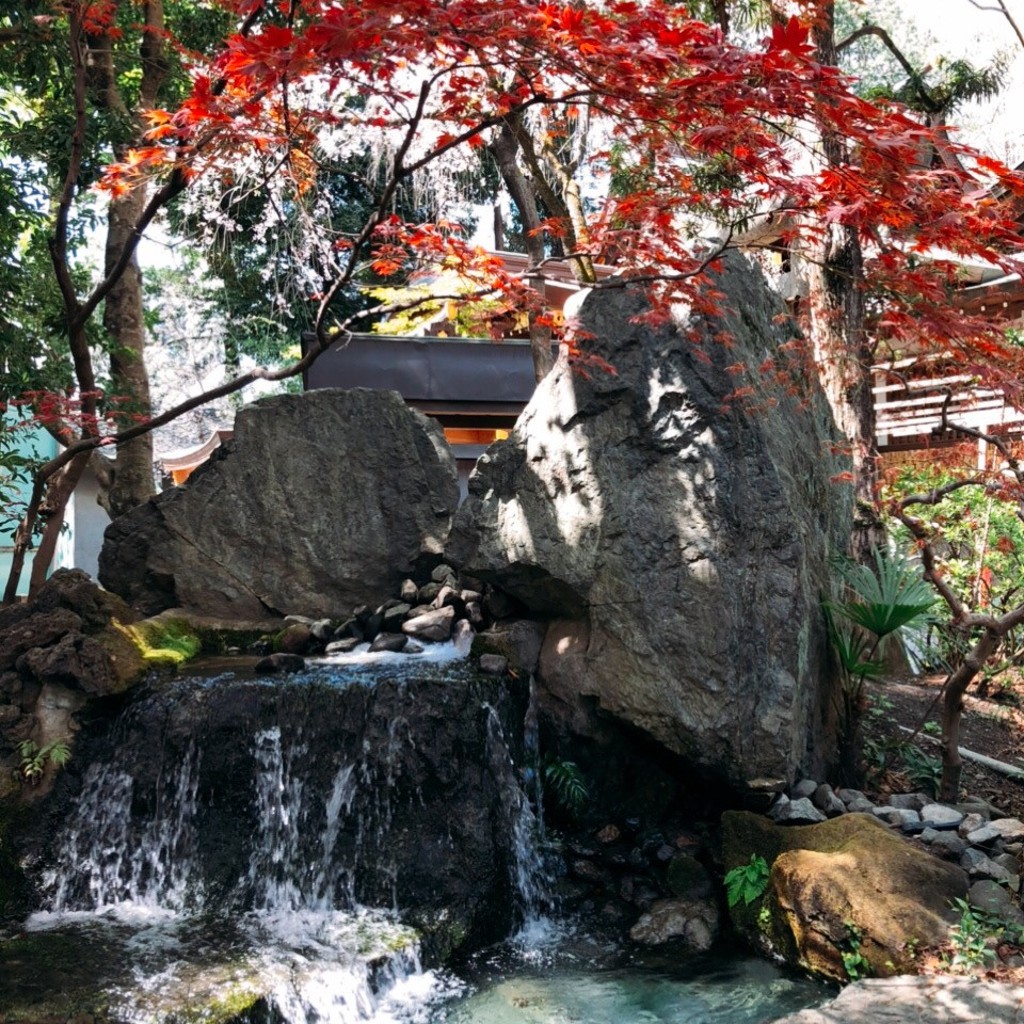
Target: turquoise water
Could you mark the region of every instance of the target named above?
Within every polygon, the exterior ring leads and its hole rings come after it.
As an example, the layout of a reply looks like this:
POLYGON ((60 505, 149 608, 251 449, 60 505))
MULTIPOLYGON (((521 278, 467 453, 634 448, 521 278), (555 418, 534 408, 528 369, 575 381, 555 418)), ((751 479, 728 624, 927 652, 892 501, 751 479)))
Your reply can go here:
POLYGON ((727 957, 694 957, 678 952, 666 954, 629 953, 569 942, 548 953, 509 952, 471 966, 465 973, 467 993, 436 1008, 429 1020, 430 1024, 761 1024, 833 998, 834 990, 785 972, 769 962, 738 953, 727 957))

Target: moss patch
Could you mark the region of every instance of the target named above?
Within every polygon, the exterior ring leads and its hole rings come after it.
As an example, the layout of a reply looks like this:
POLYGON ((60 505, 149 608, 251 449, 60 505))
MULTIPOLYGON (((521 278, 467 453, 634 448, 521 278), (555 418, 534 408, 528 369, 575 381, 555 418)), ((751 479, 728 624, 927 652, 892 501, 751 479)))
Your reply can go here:
POLYGON ((124 626, 115 621, 112 625, 132 642, 146 667, 168 668, 176 670, 199 654, 202 648, 202 643, 185 620, 167 618, 158 618, 124 626))

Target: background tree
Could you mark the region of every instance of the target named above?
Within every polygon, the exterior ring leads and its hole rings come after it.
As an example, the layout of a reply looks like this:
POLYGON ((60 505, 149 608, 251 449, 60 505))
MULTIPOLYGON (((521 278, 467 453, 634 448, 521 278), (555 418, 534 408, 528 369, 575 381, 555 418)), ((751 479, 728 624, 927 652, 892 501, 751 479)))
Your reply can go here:
MULTIPOLYGON (((441 267, 472 287, 452 294, 453 302, 486 299, 495 318, 529 311, 541 327, 549 324, 536 283, 545 277, 549 255, 535 257, 524 275, 514 275, 472 243, 447 211, 409 221, 398 212, 401 191, 454 179, 509 130, 545 209, 540 225, 547 255, 559 247, 584 275, 593 262, 616 267, 618 277, 593 286, 648 285, 655 319, 682 300, 699 314, 716 303, 705 272, 752 216, 799 212, 786 240, 821 243, 833 226, 873 249, 871 279, 880 296, 868 309, 870 331, 895 348, 948 335, 967 356, 984 355, 988 373, 1013 368, 992 324, 961 315, 944 300, 957 272, 952 262, 922 261, 921 254, 939 245, 960 255, 982 255, 1011 272, 1021 245, 1015 223, 987 189, 995 183, 1010 195, 1022 191, 1019 176, 962 146, 952 146, 960 167, 920 167, 917 156, 936 134, 895 105, 865 102, 835 68, 821 61, 810 31, 820 32, 830 4, 810 5, 811 21, 777 21, 768 40, 753 47, 735 45, 673 3, 612 1, 598 9, 566 3, 485 5, 459 0, 441 6, 401 0, 370 4, 308 2, 298 6, 238 5, 241 27, 207 63, 195 62, 190 93, 177 108, 150 111, 148 139, 108 167, 104 186, 116 200, 147 196, 97 287, 80 299, 66 268, 71 212, 86 182, 90 60, 105 61, 118 25, 76 2, 56 9, 49 26, 69 47, 74 116, 70 156, 49 229, 81 409, 77 440, 40 470, 20 538, 23 544, 43 510, 58 520, 72 475, 95 449, 126 444, 158 425, 260 378, 277 380, 300 372, 328 346, 389 310, 372 301, 346 313, 336 303, 369 274, 400 284, 417 272, 441 267), (264 196, 277 224, 295 223, 294 295, 305 296, 316 338, 303 359, 282 369, 254 368, 143 423, 111 431, 100 420, 87 324, 131 267, 135 244, 160 209, 186 193, 213 217, 225 216, 225 197, 264 196), (377 158, 376 188, 361 217, 348 227, 320 217, 332 171, 368 148, 377 158), (807 124, 835 134, 851 157, 828 167, 800 160, 807 124), (562 144, 586 120, 589 146, 562 144)), ((745 401, 744 372, 789 372, 738 367, 736 401, 745 401)))

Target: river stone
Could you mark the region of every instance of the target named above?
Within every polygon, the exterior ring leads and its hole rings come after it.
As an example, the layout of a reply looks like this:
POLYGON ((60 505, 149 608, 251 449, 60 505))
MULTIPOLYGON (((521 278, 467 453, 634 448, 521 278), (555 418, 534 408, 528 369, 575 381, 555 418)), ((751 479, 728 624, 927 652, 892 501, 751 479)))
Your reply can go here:
POLYGON ((931 803, 922 808, 920 812, 920 820, 934 827, 941 828, 957 828, 965 816, 961 811, 943 804, 931 803))
POLYGON ((395 653, 403 651, 407 645, 409 638, 405 634, 385 633, 381 633, 370 643, 369 652, 373 653, 380 652, 391 652, 395 653))
POLYGON ((942 976, 924 976, 861 980, 845 988, 836 999, 820 1008, 808 1009, 777 1019, 774 1024, 1020 1024, 1024 997, 1024 987, 977 979, 942 976))
POLYGON ((649 308, 640 289, 606 288, 586 295, 577 316, 591 337, 586 350, 615 368, 581 373, 564 353, 532 397, 508 440, 496 444, 480 459, 455 522, 448 551, 459 570, 497 586, 535 614, 555 619, 541 656, 540 698, 549 717, 571 732, 593 716, 593 705, 639 729, 692 764, 741 783, 757 778, 823 777, 835 750, 835 727, 828 710, 834 679, 821 603, 831 584, 829 553, 843 547, 850 525, 849 492, 829 481, 844 465, 832 451, 831 418, 816 383, 801 375, 806 390, 797 400, 764 377, 730 373, 735 364, 759 365, 792 338, 775 320, 783 309, 758 272, 737 254, 729 254, 713 286, 723 293, 721 315, 713 317, 678 308, 665 323, 637 322, 649 308), (728 398, 745 384, 754 390, 753 408, 728 398), (728 347, 716 340, 723 331, 732 334, 728 347))
MULTIPOLYGON (((945 941, 951 921, 950 904, 967 893, 967 876, 963 870, 907 843, 872 816, 852 813, 814 826, 781 827, 757 815, 733 811, 722 815, 723 861, 726 871, 749 862, 752 853, 763 857, 770 867, 769 883, 772 900, 772 934, 776 951, 793 965, 839 981, 848 980, 841 953, 848 948, 850 922, 863 932, 859 950, 877 974, 886 975, 908 966, 906 944, 931 945, 945 941)), ((730 910, 740 930, 755 939, 761 932, 753 909, 736 908, 730 910)))
POLYGON ((234 440, 224 445, 182 486, 169 489, 110 524, 100 558, 100 581, 147 615, 175 605, 203 613, 249 618, 288 613, 339 618, 357 604, 377 604, 382 596, 398 592, 403 579, 430 568, 439 559, 458 498, 455 463, 439 425, 405 405, 398 393, 328 389, 264 398, 238 411, 234 440))
POLYGON ((434 642, 443 642, 450 638, 454 624, 455 614, 455 609, 450 606, 438 609, 431 609, 418 615, 413 616, 402 623, 401 628, 403 633, 417 638, 434 642))
POLYGON ((716 903, 710 899, 671 898, 654 901, 650 907, 630 930, 630 938, 635 942, 645 945, 661 945, 677 939, 686 950, 694 952, 707 952, 717 935, 719 923, 716 903))

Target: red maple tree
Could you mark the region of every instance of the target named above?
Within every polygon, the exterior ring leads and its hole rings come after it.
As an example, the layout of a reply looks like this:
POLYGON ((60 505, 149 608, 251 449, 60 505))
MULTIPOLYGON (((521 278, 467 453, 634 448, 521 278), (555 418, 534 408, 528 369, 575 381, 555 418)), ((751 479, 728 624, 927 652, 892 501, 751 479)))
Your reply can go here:
MULTIPOLYGON (((820 58, 819 33, 832 5, 824 0, 804 4, 804 16, 778 22, 760 46, 744 48, 666 0, 613 0, 601 5, 513 0, 491 5, 471 0, 281 0, 221 0, 242 25, 213 58, 194 67, 192 94, 175 110, 151 110, 149 142, 109 167, 104 186, 115 195, 148 180, 153 191, 113 272, 123 272, 138 239, 161 207, 187 189, 273 188, 281 201, 300 202, 329 162, 330 143, 373 145, 383 156, 375 204, 360 226, 319 249, 316 339, 302 359, 279 371, 254 369, 149 421, 106 435, 82 421, 77 440, 42 468, 18 543, 27 544, 49 480, 66 464, 102 445, 119 444, 261 377, 275 379, 300 373, 330 344, 380 308, 334 320, 333 301, 368 269, 397 279, 426 264, 454 270, 502 309, 530 310, 544 327, 542 291, 548 249, 533 247, 529 271, 513 275, 441 215, 425 223, 404 223, 393 212, 397 190, 445 162, 509 142, 541 196, 547 217, 520 217, 546 245, 557 246, 581 280, 603 288, 643 282, 651 292, 653 318, 680 300, 707 311, 717 300, 705 273, 725 250, 748 242, 751 221, 773 219, 783 226, 773 239, 812 255, 837 226, 856 239, 866 257, 850 280, 866 302, 863 328, 872 347, 902 351, 941 346, 986 382, 1015 387, 1019 359, 997 323, 963 314, 951 300, 961 258, 984 259, 1013 274, 1021 269, 1015 201, 1024 195, 1021 175, 923 125, 896 105, 867 102, 838 69, 820 58), (839 155, 824 160, 814 139, 842 139, 839 155), (595 280, 595 263, 613 266, 616 278, 595 280), (570 152, 584 122, 591 126, 586 145, 570 152)), ((54 8, 74 47, 76 34, 110 31, 104 4, 67 0, 54 8)), ((76 319, 103 300, 102 291, 68 306, 76 319)), ((83 382, 91 377, 87 350, 75 358, 83 382)))

